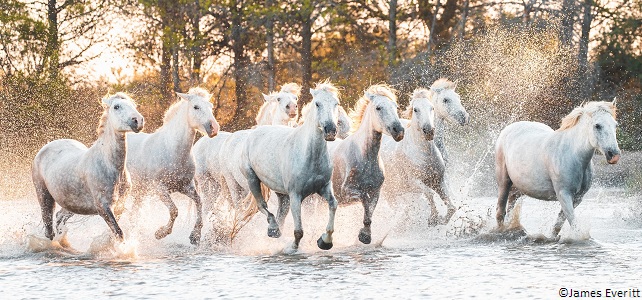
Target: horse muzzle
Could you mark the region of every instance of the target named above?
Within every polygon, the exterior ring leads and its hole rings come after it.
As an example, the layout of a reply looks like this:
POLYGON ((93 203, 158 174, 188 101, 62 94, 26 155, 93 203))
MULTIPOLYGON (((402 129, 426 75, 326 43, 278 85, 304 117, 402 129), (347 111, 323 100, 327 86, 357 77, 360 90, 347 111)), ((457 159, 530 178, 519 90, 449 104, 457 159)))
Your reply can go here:
POLYGON ((217 121, 215 120, 213 120, 204 125, 207 135, 211 138, 217 135, 220 128, 220 127, 217 121))
POLYGON ((337 133, 337 129, 335 125, 331 123, 331 124, 324 125, 323 129, 324 133, 324 137, 326 141, 334 141, 336 138, 337 133))
POLYGON ((469 113, 463 112, 459 115, 458 120, 459 124, 462 126, 468 124, 470 121, 470 115, 468 114, 469 113))
POLYGON ((403 139, 405 134, 405 130, 401 123, 396 123, 388 130, 393 139, 398 142, 399 141, 403 139))
POLYGON ((619 161, 620 157, 620 152, 618 151, 614 151, 608 150, 605 155, 606 157, 607 162, 610 164, 615 164, 619 161))
POLYGON ((137 133, 141 131, 144 127, 144 119, 143 117, 137 118, 139 117, 132 117, 129 122, 128 122, 131 129, 134 133, 137 133))
POLYGON ((432 128, 430 128, 424 127, 422 130, 424 134, 425 135, 427 140, 431 141, 433 140, 435 135, 435 131, 434 127, 432 128))

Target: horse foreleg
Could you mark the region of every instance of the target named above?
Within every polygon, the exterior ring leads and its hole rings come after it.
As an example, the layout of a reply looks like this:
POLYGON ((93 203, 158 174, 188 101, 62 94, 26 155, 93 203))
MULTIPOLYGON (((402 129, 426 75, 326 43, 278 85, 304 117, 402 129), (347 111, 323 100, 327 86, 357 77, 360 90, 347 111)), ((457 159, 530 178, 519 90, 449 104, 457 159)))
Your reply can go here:
POLYGON ((53 228, 53 212, 56 205, 55 201, 53 197, 46 188, 43 183, 36 183, 36 180, 34 179, 35 186, 37 195, 41 209, 41 214, 45 229, 45 236, 51 240, 53 240, 54 236, 55 236, 53 228))
POLYGON ((171 234, 175 220, 178 214, 178 210, 176 206, 170 196, 169 192, 163 187, 160 195, 160 200, 166 205, 169 211, 170 217, 168 222, 165 226, 161 226, 155 233, 155 237, 158 239, 162 239, 168 235, 171 234))
POLYGON ((364 214, 363 223, 364 227, 360 231, 358 237, 359 241, 365 244, 371 244, 371 230, 372 216, 376 207, 379 197, 379 191, 373 191, 371 196, 366 196, 362 197, 362 202, 364 209, 364 214))
POLYGON ((435 220, 431 220, 431 222, 438 223, 447 224, 450 220, 456 211, 455 207, 452 203, 450 189, 447 183, 444 175, 442 174, 438 180, 433 181, 430 187, 438 194, 446 206, 447 210, 446 216, 444 218, 441 222, 439 222, 437 208, 434 199, 434 194, 430 201, 432 213, 431 214, 431 218, 438 218, 435 220))
POLYGON ((255 200, 257 205, 260 212, 267 216, 267 220, 269 224, 268 229, 268 236, 273 238, 277 238, 281 236, 281 233, 279 229, 279 226, 273 214, 267 210, 267 204, 262 194, 261 187, 261 182, 257 175, 250 167, 244 170, 244 174, 247 179, 250 191, 255 200))
POLYGON ((70 217, 74 215, 73 213, 63 208, 57 212, 56 215, 56 231, 59 236, 63 233, 61 226, 64 226, 70 217))
POLYGON ((196 245, 199 243, 201 236, 201 231, 203 226, 202 215, 202 205, 201 198, 197 192, 195 186, 194 179, 187 186, 182 187, 182 193, 186 195, 193 200, 196 206, 197 215, 195 224, 194 228, 189 237, 191 244, 196 245))
POLYGON ((553 235, 554 237, 558 236, 565 221, 568 220, 571 227, 575 229, 576 225, 574 213, 574 201, 573 197, 569 192, 563 191, 559 191, 557 194, 557 198, 561 205, 561 210, 559 214, 556 222, 553 229, 553 235))
MULTIPOLYGON (((334 222, 336 210, 338 204, 333 192, 332 188, 332 184, 330 181, 321 191, 319 195, 326 199, 328 203, 329 214, 329 218, 325 233, 317 240, 317 244, 320 249, 325 250, 330 250, 333 246, 332 239, 332 235, 334 231, 334 222)), ((294 210, 293 213, 294 216, 294 210)))
POLYGON ((279 202, 278 205, 277 218, 277 222, 280 227, 283 226, 285 219, 289 212, 290 208, 290 200, 289 195, 286 194, 276 193, 279 202))
POLYGON ((110 193, 100 193, 98 197, 96 197, 97 201, 96 206, 99 214, 105 221, 111 230, 119 241, 124 241, 123 233, 121 229, 117 223, 115 216, 111 209, 111 204, 112 206, 114 199, 113 191, 110 193))

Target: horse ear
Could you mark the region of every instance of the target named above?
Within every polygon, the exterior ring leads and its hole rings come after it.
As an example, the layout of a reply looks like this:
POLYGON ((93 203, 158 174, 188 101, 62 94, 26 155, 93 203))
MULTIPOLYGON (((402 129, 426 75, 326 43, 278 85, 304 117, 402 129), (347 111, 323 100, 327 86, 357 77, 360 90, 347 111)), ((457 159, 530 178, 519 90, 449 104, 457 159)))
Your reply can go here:
POLYGON ((265 102, 269 102, 270 100, 270 96, 263 93, 262 94, 263 98, 265 102))
POLYGON ((454 81, 453 88, 451 89, 456 90, 458 83, 459 79, 458 79, 454 81))
POLYGON ((365 95, 370 101, 373 101, 376 95, 368 92, 366 90, 365 95))
POLYGON ((616 106, 617 98, 618 97, 614 97, 613 102, 612 100, 612 105, 615 106, 616 106))
POLYGON ((315 97, 317 95, 318 91, 319 90, 317 90, 310 88, 310 92, 313 97, 315 97))
POLYGON ((176 92, 176 94, 178 97, 188 101, 190 100, 190 96, 189 98, 190 95, 183 93, 176 92))
POLYGON ((110 107, 113 102, 113 98, 112 97, 104 96, 106 97, 102 98, 101 105, 105 108, 110 107))
POLYGON ((443 88, 438 88, 430 87, 430 89, 434 92, 438 94, 442 92, 443 90, 443 88))

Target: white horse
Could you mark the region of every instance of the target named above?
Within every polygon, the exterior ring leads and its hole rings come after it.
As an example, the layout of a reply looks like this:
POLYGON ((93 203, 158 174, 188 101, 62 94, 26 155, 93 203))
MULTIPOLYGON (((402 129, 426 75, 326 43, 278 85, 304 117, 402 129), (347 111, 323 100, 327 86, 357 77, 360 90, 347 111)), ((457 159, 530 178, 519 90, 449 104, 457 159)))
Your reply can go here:
MULTIPOLYGON (((196 165, 195 180, 202 197, 208 198, 205 202, 206 210, 214 210, 213 204, 220 202, 216 199, 221 197, 229 200, 232 204, 236 205, 239 199, 246 196, 249 192, 245 177, 241 174, 239 169, 241 152, 248 130, 242 130, 234 133, 222 132, 216 137, 212 139, 201 139, 196 142, 193 149, 196 165)), ((273 92, 268 95, 263 94, 265 101, 259 110, 255 119, 258 125, 293 125, 298 113, 297 101, 302 88, 296 83, 288 83, 283 85, 279 92, 273 92)))
POLYGON ((126 132, 138 132, 143 128, 144 120, 130 97, 123 93, 118 93, 102 100, 104 110, 97 129, 98 139, 90 148, 75 140, 65 139, 52 141, 43 147, 36 155, 32 167, 32 177, 40 205, 47 238, 54 239, 52 219, 56 203, 62 207, 57 216, 56 230, 61 234, 59 226, 64 224, 73 214, 92 215, 100 215, 108 225, 113 233, 119 240, 123 241, 123 233, 116 220, 122 212, 125 200, 131 188, 130 178, 126 166, 126 132))
POLYGON ((398 204, 399 198, 403 193, 418 193, 425 196, 429 201, 431 208, 430 224, 439 224, 439 215, 431 190, 435 191, 439 195, 446 205, 448 211, 442 223, 447 223, 456 210, 450 199, 450 190, 445 177, 445 166, 444 161, 433 139, 435 135, 435 109, 429 99, 431 95, 428 89, 419 88, 414 91, 410 102, 406 109, 405 114, 410 119, 407 123, 407 137, 397 144, 390 139, 384 138, 381 149, 383 160, 388 176, 383 188, 386 199, 393 204, 398 204), (400 189, 400 185, 405 186, 400 189))
MULTIPOLYGON (((325 233, 316 241, 320 249, 329 250, 332 246, 332 234, 334 230, 334 220, 337 204, 331 186, 332 165, 329 155, 326 142, 336 139, 339 98, 337 89, 329 83, 319 83, 311 92, 313 99, 306 107, 305 121, 301 126, 294 128, 279 126, 259 126, 248 135, 243 153, 241 169, 248 182, 249 188, 256 201, 259 211, 268 217, 268 236, 277 238, 281 235, 277 221, 272 213, 267 210, 267 204, 262 194, 261 184, 265 184, 270 190, 275 191, 279 199, 279 206, 283 208, 289 206, 292 211, 295 228, 294 233, 295 239, 293 247, 298 248, 303 232, 301 220, 301 201, 309 195, 317 193, 329 202, 329 219, 325 233)), ((279 224, 287 213, 287 209, 279 209, 279 224)))
POLYGON ((197 219, 190 237, 191 244, 197 244, 200 239, 202 224, 202 206, 200 197, 196 191, 194 182, 195 166, 194 157, 191 151, 197 131, 214 138, 218 132, 219 126, 212 113, 213 104, 209 102, 211 96, 206 90, 199 88, 191 88, 188 94, 176 93, 181 100, 173 104, 165 113, 163 125, 152 134, 144 133, 133 134, 128 137, 129 156, 127 161, 134 185, 134 196, 136 204, 140 201, 140 197, 150 193, 159 196, 162 202, 169 208, 170 218, 167 224, 156 231, 155 236, 159 240, 172 232, 174 222, 178 214, 178 209, 169 195, 173 192, 179 192, 184 194, 195 202, 197 211, 197 219))
POLYGON ((271 93, 267 95, 263 94, 265 102, 260 108, 258 113, 255 119, 258 125, 286 125, 295 124, 298 113, 298 108, 297 103, 299 95, 300 97, 301 86, 295 83, 287 83, 281 87, 280 91, 271 93))
POLYGON ((386 85, 371 85, 358 101, 352 115, 355 122, 354 133, 336 145, 330 146, 333 163, 333 171, 332 182, 339 204, 350 204, 357 201, 361 202, 364 208, 363 226, 357 238, 363 243, 368 245, 371 241, 371 219, 378 201, 381 188, 384 181, 384 169, 379 152, 383 133, 390 136, 396 141, 404 139, 404 129, 399 120, 397 98, 392 89, 386 85))
POLYGON ((616 137, 616 114, 615 101, 612 102, 590 102, 576 108, 562 120, 561 126, 556 132, 545 124, 534 122, 516 122, 503 129, 496 143, 496 175, 499 191, 496 217, 499 229, 503 228, 507 202, 510 196, 511 207, 522 194, 539 200, 560 201, 561 209, 553 229, 553 236, 558 235, 566 219, 572 227, 576 229, 574 210, 581 202, 584 195, 590 187, 592 178, 592 158, 596 150, 603 154, 609 164, 616 164, 621 156, 616 137))
POLYGON ((444 142, 446 121, 454 122, 463 125, 467 124, 469 121, 469 115, 466 110, 462 105, 460 96, 455 91, 457 85, 456 82, 452 82, 445 78, 442 78, 435 81, 430 88, 429 94, 427 97, 435 108, 436 115, 435 128, 436 128, 435 133, 434 142, 439 150, 445 162, 448 163, 448 156, 444 142))

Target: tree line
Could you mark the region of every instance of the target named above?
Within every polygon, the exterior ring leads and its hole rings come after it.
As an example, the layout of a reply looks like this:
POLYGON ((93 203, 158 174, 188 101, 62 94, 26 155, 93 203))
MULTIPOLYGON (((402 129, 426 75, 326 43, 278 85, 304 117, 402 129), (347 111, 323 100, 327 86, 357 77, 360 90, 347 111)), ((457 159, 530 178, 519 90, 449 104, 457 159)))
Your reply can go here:
MULTIPOLYGON (((517 107, 512 111, 556 126, 560 116, 583 101, 620 97, 623 141, 629 148, 641 148, 642 126, 639 117, 642 107, 642 57, 639 46, 642 38, 642 0, 601 1, 597 0, 525 0, 521 1, 467 0, 261 0, 5 0, 0 5, 0 62, 1 98, 0 129, 11 131, 15 124, 7 106, 17 104, 27 118, 48 112, 68 101, 116 90, 129 91, 140 97, 158 126, 161 113, 175 99, 173 91, 184 91, 192 86, 205 86, 215 95, 216 114, 227 131, 250 127, 261 100, 260 93, 275 90, 281 84, 292 81, 300 83, 306 92, 317 81, 328 78, 343 88, 343 100, 349 107, 368 84, 385 81, 392 84, 404 94, 444 76, 459 80, 461 93, 474 109, 492 105, 499 110, 520 95, 531 95, 537 102, 517 107), (120 50, 142 71, 117 83, 87 82, 73 73, 75 69, 98 56, 106 43, 120 50), (116 25, 127 33, 111 38, 116 25), (542 105, 552 112, 538 111, 542 105)), ((303 93, 298 107, 311 99, 308 93, 303 93)))

